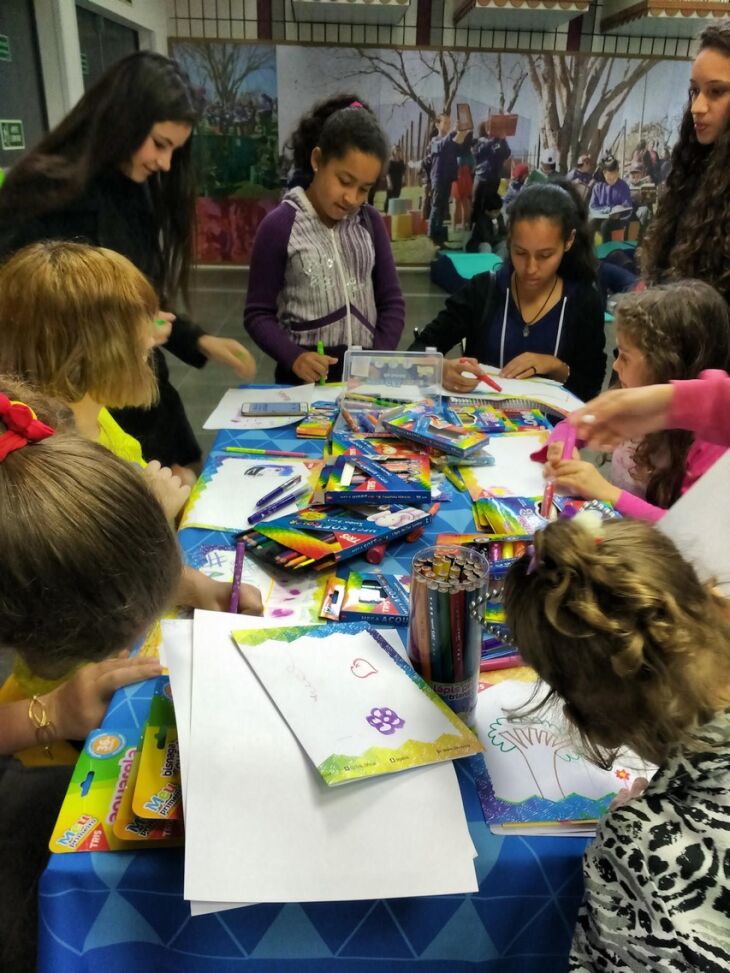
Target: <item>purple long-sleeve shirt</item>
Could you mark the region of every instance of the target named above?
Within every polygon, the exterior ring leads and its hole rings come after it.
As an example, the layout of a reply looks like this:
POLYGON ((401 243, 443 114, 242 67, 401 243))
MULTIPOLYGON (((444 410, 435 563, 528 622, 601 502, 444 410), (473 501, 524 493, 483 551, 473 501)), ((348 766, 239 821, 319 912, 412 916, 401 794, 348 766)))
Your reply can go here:
POLYGON ((590 209, 610 209, 617 206, 624 206, 632 210, 633 203, 629 186, 623 179, 619 178, 613 185, 602 182, 596 183, 593 188, 590 203, 590 209))
POLYGON ((300 187, 286 193, 281 204, 266 216, 258 228, 251 257, 248 291, 243 325, 257 345, 290 372, 296 358, 322 341, 326 353, 338 358, 338 366, 330 370, 331 381, 339 375, 345 349, 353 345, 380 350, 394 350, 398 345, 405 321, 405 307, 388 237, 382 218, 373 207, 367 207, 370 227, 361 210, 330 228, 325 225, 300 187))

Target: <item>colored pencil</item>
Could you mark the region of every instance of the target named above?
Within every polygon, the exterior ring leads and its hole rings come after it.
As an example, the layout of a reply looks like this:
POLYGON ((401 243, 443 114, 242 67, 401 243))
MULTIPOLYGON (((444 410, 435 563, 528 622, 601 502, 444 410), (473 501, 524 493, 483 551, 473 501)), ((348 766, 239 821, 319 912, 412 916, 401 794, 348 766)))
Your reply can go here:
POLYGON ((315 458, 306 453, 299 451, 284 451, 267 449, 230 446, 226 446, 223 451, 234 453, 249 455, 274 456, 296 458, 311 459, 315 458))
POLYGON ((240 592, 240 586, 246 546, 246 542, 242 539, 236 541, 235 550, 235 557, 233 578, 231 594, 229 604, 229 613, 237 613, 239 604, 240 592))

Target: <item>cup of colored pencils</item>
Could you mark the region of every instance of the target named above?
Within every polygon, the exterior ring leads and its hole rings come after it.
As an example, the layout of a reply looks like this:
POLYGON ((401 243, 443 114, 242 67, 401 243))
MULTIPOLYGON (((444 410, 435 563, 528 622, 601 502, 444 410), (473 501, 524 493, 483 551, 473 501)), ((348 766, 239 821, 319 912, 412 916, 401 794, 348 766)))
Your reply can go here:
POLYGON ((476 550, 459 546, 437 546, 421 550, 413 560, 411 572, 410 605, 410 620, 408 632, 408 654, 413 667, 462 720, 470 727, 474 726, 479 679, 482 633, 480 619, 488 592, 489 578, 489 562, 476 550))

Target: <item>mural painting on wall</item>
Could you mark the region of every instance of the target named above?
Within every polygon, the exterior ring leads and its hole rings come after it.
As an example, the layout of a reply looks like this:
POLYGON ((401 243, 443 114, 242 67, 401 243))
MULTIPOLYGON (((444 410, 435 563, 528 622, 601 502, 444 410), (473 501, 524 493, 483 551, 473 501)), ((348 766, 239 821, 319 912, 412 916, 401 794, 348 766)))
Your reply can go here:
POLYGON ((274 46, 215 42, 173 42, 170 53, 183 66, 201 97, 203 115, 193 142, 198 182, 196 254, 200 263, 248 263, 257 225, 279 200, 278 134, 276 56, 274 46))
POLYGON ((256 225, 279 197, 292 165, 288 141, 302 113, 321 100, 345 90, 354 92, 374 110, 394 150, 373 201, 385 218, 398 264, 426 264, 439 244, 454 249, 503 251, 503 225, 498 212, 524 184, 558 175, 569 176, 588 203, 597 239, 641 240, 666 180, 670 148, 677 134, 689 73, 689 62, 544 53, 530 54, 279 46, 217 42, 173 44, 173 51, 203 91, 207 104, 198 150, 204 176, 200 205, 199 258, 202 262, 247 262, 256 225), (600 165, 609 156, 617 165, 600 165))

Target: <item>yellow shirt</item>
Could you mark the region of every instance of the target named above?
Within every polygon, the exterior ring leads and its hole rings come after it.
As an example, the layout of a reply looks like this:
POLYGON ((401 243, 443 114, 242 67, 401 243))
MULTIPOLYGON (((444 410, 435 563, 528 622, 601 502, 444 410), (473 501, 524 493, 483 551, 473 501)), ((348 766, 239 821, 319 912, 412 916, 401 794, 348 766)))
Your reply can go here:
MULTIPOLYGON (((146 466, 139 441, 124 431, 114 419, 106 408, 102 408, 98 417, 100 433, 97 441, 115 455, 123 460, 134 463, 142 467, 146 466)), ((68 679, 69 674, 58 680, 47 680, 34 675, 23 660, 16 656, 12 673, 3 688, 7 693, 16 694, 18 686, 22 697, 29 698, 34 695, 41 695, 48 692, 68 679)), ((0 692, 0 702, 3 696, 0 692)))

